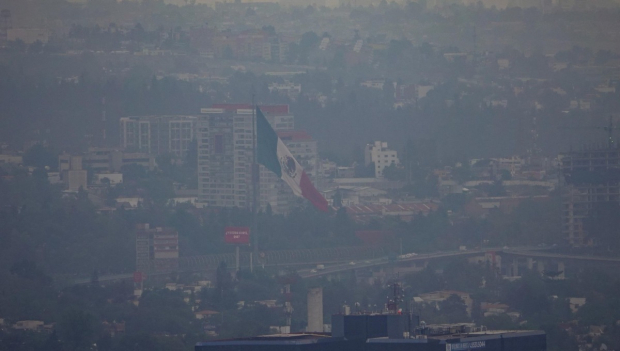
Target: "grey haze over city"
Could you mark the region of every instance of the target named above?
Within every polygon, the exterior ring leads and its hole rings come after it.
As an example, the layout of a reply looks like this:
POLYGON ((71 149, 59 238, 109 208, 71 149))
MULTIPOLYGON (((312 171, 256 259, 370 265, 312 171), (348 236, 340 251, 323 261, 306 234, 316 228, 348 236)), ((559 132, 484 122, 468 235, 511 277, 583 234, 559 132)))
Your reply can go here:
POLYGON ((0 0, 0 351, 254 351, 333 350, 620 351, 620 80, 620 0, 263 0, 0 0))

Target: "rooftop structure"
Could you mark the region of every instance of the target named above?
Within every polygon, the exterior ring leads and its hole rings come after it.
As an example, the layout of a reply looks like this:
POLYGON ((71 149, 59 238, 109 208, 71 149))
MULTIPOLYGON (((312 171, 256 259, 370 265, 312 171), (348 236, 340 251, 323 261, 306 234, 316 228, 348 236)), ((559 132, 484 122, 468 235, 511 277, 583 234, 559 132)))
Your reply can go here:
POLYGON ((249 338, 203 342, 196 344, 195 351, 228 350, 242 351, 253 350, 287 351, 291 350, 378 351, 405 350, 418 351, 454 351, 465 350, 488 351, 546 351, 546 334, 542 331, 517 331, 507 330, 489 331, 469 323, 442 325, 429 325, 419 324, 416 316, 395 313, 391 314, 332 315, 332 333, 310 333, 266 335, 249 338))

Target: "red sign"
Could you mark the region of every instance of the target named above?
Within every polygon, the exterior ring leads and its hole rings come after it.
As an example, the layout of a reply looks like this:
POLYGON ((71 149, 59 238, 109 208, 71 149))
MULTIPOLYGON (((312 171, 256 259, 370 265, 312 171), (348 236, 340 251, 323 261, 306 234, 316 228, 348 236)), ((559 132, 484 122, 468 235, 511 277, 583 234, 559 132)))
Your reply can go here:
POLYGON ((249 239, 250 227, 225 227, 225 242, 232 244, 249 244, 250 240, 249 239))
POLYGON ((133 275, 133 279, 135 283, 139 283, 145 280, 146 276, 143 272, 137 271, 135 271, 133 275))

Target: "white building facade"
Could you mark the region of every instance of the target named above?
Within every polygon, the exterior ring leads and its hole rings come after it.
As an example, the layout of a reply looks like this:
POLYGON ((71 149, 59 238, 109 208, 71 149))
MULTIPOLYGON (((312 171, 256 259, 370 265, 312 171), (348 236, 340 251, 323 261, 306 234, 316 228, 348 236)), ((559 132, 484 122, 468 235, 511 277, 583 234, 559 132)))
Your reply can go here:
POLYGON ((375 166, 375 178, 383 178, 383 172, 385 168, 393 164, 398 166, 399 162, 397 155, 397 151, 388 149, 387 142, 376 141, 372 144, 366 145, 365 152, 365 164, 368 165, 373 162, 375 166))
POLYGON ((178 115, 174 116, 139 116, 121 117, 120 122, 121 146, 126 150, 143 152, 151 154, 172 154, 178 157, 184 157, 186 154, 192 141, 195 137, 195 129, 198 118, 197 116, 187 116, 178 115))

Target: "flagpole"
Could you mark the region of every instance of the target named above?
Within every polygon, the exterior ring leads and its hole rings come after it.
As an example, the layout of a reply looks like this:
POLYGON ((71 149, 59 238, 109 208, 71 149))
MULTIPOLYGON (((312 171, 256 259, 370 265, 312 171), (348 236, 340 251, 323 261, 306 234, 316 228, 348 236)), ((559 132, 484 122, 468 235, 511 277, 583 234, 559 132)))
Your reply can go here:
POLYGON ((258 185, 259 173, 259 167, 257 161, 257 146, 256 123, 256 114, 255 95, 252 91, 252 107, 253 147, 252 177, 252 192, 253 196, 252 201, 252 223, 253 251, 257 264, 259 261, 258 234, 257 216, 258 200, 258 193, 259 189, 258 185))

